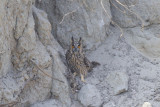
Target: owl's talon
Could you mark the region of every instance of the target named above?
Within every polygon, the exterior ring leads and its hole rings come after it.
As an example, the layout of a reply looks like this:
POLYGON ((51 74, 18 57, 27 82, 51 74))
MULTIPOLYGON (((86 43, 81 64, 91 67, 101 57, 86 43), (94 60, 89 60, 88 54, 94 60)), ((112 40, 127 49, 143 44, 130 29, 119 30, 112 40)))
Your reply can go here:
POLYGON ((85 82, 84 77, 81 73, 81 81, 84 82, 85 82))

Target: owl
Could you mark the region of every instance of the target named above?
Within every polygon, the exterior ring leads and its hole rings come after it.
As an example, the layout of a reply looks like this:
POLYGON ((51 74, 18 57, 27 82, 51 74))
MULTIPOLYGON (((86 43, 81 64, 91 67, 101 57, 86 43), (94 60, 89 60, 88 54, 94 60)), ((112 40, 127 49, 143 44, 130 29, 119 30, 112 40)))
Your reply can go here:
POLYGON ((83 51, 82 41, 81 36, 78 41, 79 42, 75 42, 73 36, 71 39, 71 43, 69 48, 66 53, 66 60, 67 64, 74 76, 78 75, 76 74, 80 75, 81 81, 84 82, 85 82, 84 78, 85 78, 88 72, 89 71, 95 66, 100 64, 96 62, 92 62, 92 64, 85 56, 85 55, 83 51))

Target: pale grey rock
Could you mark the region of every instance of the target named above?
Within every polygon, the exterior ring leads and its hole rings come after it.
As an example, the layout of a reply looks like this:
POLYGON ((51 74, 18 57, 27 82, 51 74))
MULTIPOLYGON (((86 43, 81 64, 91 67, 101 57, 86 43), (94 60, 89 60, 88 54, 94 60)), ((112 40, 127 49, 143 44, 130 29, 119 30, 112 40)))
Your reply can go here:
POLYGON ((5 76, 8 72, 12 70, 11 57, 11 52, 14 48, 16 45, 15 38, 16 40, 23 35, 25 27, 26 27, 28 20, 29 13, 31 12, 30 9, 32 4, 32 0, 22 0, 18 2, 13 0, 11 1, 9 1, 1 0, 0 5, 1 9, 0 16, 0 30, 1 34, 0 39, 0 51, 1 55, 0 64, 0 77, 5 76))
POLYGON ((53 97, 57 98, 63 105, 63 106, 70 107, 71 105, 71 101, 70 96, 68 83, 66 77, 64 75, 67 69, 66 67, 61 60, 57 51, 55 51, 52 47, 48 47, 48 50, 50 54, 51 54, 54 61, 53 64, 53 72, 52 76, 56 79, 53 79, 52 84, 52 88, 51 90, 53 97), (56 80, 57 79, 59 80, 56 80))
MULTIPOLYGON (((2 91, 0 91, 0 102, 1 104, 2 95, 2 91)), ((2 89, 1 88, 1 90, 2 90, 2 89)))
POLYGON ((127 74, 123 72, 117 71, 118 72, 113 72, 108 75, 106 80, 113 89, 114 92, 112 92, 116 95, 127 91, 128 89, 128 80, 129 78, 127 74))
POLYGON ((13 94, 12 90, 6 89, 4 90, 3 91, 3 97, 6 102, 9 102, 13 100, 13 94))
POLYGON ((37 32, 40 40, 44 45, 48 45, 51 44, 51 35, 52 37, 51 30, 51 25, 49 21, 48 22, 47 14, 42 10, 40 10, 33 6, 32 11, 33 9, 33 14, 35 19, 36 27, 37 32))
MULTIPOLYGON (((11 21, 15 21, 14 26, 6 24, 6 26, 7 26, 11 27, 7 29, 11 30, 9 29, 15 29, 9 34, 8 35, 12 37, 7 41, 11 43, 10 44, 6 44, 3 46, 9 46, 9 50, 8 48, 6 48, 8 52, 2 53, 4 52, 0 53, 8 56, 7 57, 12 60, 8 60, 7 58, 3 57, 3 58, 10 63, 6 64, 4 60, 4 63, 7 69, 11 69, 9 73, 10 73, 11 77, 7 75, 8 76, 5 76, 6 79, 2 85, 4 86, 0 88, 4 90, 2 92, 3 94, 1 103, 5 104, 10 103, 14 101, 20 100, 24 103, 22 105, 35 103, 35 102, 44 100, 50 96, 50 92, 52 85, 52 59, 48 53, 45 46, 41 43, 37 37, 35 30, 35 21, 32 14, 32 10, 31 6, 32 2, 28 0, 29 1, 24 1, 16 2, 15 0, 15 4, 13 1, 7 4, 12 6, 13 4, 22 5, 22 7, 19 9, 23 8, 22 10, 17 10, 22 12, 24 8, 27 9, 24 11, 28 13, 26 17, 25 14, 23 14, 26 19, 21 18, 20 21, 18 17, 18 16, 11 20, 11 21), (10 82, 9 81, 12 76, 13 76, 12 81, 16 85, 9 84, 10 82), (25 8, 23 5, 27 5, 29 7, 25 8), (8 65, 12 63, 14 65, 11 65, 12 68, 8 65), (22 4, 18 4, 16 3, 21 3, 19 2, 23 2, 22 4), (25 27, 21 26, 22 23, 25 27), (29 2, 28 5, 25 3, 29 2), (20 30, 21 28, 22 32, 18 30, 20 30), (18 22, 21 21, 22 19, 22 22, 18 22), (4 85, 7 84, 7 86, 4 85), (10 28, 13 27, 15 28, 10 28), (18 88, 13 88, 16 87, 18 88)), ((12 10, 8 10, 10 14, 10 12, 12 10)), ((5 71, 7 71, 3 69, 3 73, 5 71)), ((3 68, 3 64, 2 63, 2 68, 3 68)), ((20 15, 19 13, 16 14, 20 15)))
POLYGON ((81 89, 78 94, 78 98, 79 102, 85 106, 85 107, 89 106, 94 107, 100 107, 100 106, 102 103, 101 99, 101 95, 99 91, 94 85, 88 84, 84 86, 81 88, 81 89))
POLYGON ((50 56, 41 42, 37 41, 35 49, 28 54, 28 60, 30 63, 28 67, 32 69, 30 72, 30 81, 28 82, 26 82, 20 95, 21 100, 24 102, 30 102, 28 103, 32 104, 38 101, 42 101, 46 99, 47 98, 49 98, 50 94, 51 87, 52 83, 52 77, 51 79, 52 71, 52 60, 50 56))
POLYGON ((45 101, 36 103, 30 106, 31 107, 62 107, 62 104, 58 101, 54 99, 52 99, 45 101))
POLYGON ((160 17, 159 16, 160 16, 159 8, 160 9, 159 4, 160 3, 160 0, 156 0, 157 1, 149 2, 146 0, 135 1, 135 0, 119 0, 120 1, 120 3, 117 2, 116 1, 112 1, 113 4, 114 4, 114 5, 111 5, 111 11, 113 16, 113 20, 115 20, 116 23, 119 24, 120 26, 122 26, 122 27, 135 27, 135 26, 140 26, 143 22, 144 26, 147 26, 152 24, 158 24, 160 20, 160 17), (126 8, 123 7, 122 5, 124 5, 126 8), (122 3, 122 5, 120 3, 122 3), (118 7, 117 9, 116 7, 118 7), (126 8, 128 8, 127 10, 126 8), (116 5, 114 6, 114 5, 116 5), (115 6, 117 6, 115 7, 115 6), (129 11, 128 10, 129 9, 129 11), (122 12, 123 11, 123 12, 122 12))
POLYGON ((115 103, 113 101, 109 101, 109 102, 103 105, 103 107, 116 107, 115 103))
POLYGON ((47 51, 50 55, 52 59, 52 70, 51 77, 53 77, 51 87, 52 87, 51 90, 53 97, 57 98, 62 104, 64 106, 70 107, 71 103, 71 100, 69 94, 69 90, 68 83, 65 76, 63 75, 65 74, 67 69, 65 65, 63 63, 59 55, 60 52, 64 57, 64 52, 60 46, 57 42, 53 37, 51 33, 51 25, 47 18, 47 14, 43 11, 36 8, 36 7, 32 7, 35 21, 37 27, 36 30, 39 37, 39 39, 44 46, 45 46, 47 51))
POLYGON ((25 80, 28 80, 29 78, 30 77, 26 74, 23 75, 25 80))
POLYGON ((36 39, 35 28, 34 30, 35 23, 33 17, 33 15, 31 14, 29 14, 28 19, 27 27, 24 29, 23 36, 20 37, 18 41, 18 52, 20 53, 24 52, 28 52, 34 49, 36 45, 36 39))
POLYGON ((134 29, 132 28, 125 29, 125 35, 124 33, 127 42, 134 47, 145 56, 149 58, 159 59, 160 49, 159 41, 160 43, 159 32, 160 26, 158 25, 152 25, 152 26, 148 28, 144 28, 143 30, 139 27, 135 27, 134 29))
POLYGON ((152 107, 150 103, 148 102, 143 102, 145 103, 141 106, 144 107, 152 107))
POLYGON ((157 84, 154 83, 146 80, 140 79, 138 83, 138 88, 137 86, 138 92, 137 98, 142 99, 142 98, 146 98, 152 95, 152 93, 153 95, 156 88, 157 88, 157 84), (152 88, 151 89, 151 87, 152 87, 152 88))
MULTIPOLYGON (((65 76, 63 75, 68 71, 61 59, 64 57, 64 51, 54 38, 55 37, 62 46, 66 48, 70 41, 70 37, 73 36, 77 38, 81 36, 85 42, 87 49, 93 49, 103 42, 106 38, 106 30, 110 24, 111 18, 107 16, 101 3, 103 3, 109 15, 111 16, 110 7, 111 0, 85 0, 37 0, 35 5, 45 10, 48 14, 48 18, 45 12, 34 7, 32 8, 35 0, 1 0, 0 3, 0 74, 0 105, 14 102, 15 101, 21 101, 21 103, 15 105, 15 107, 21 107, 28 106, 36 102, 40 102, 33 106, 57 106, 59 107, 64 106, 71 107, 71 101, 68 84, 65 76), (56 100, 43 101, 51 97, 58 99, 56 100), (51 33, 51 29, 54 36, 51 33), (41 101, 45 102, 40 103, 41 101)), ((132 71, 137 70, 136 66, 134 70, 133 69, 135 65, 139 60, 143 62, 144 59, 138 54, 131 49, 127 47, 127 50, 133 52, 128 52, 126 55, 132 54, 128 57, 126 57, 123 50, 126 44, 121 44, 118 46, 122 41, 110 36, 107 44, 104 44, 102 50, 100 50, 100 54, 103 52, 104 57, 100 57, 98 58, 102 65, 99 71, 120 69, 116 67, 121 66, 125 68, 126 65, 132 68, 128 71, 131 77, 131 92, 124 95, 117 96, 113 96, 108 93, 108 86, 107 81, 101 81, 103 78, 96 73, 96 68, 94 74, 96 79, 89 78, 88 82, 93 81, 90 83, 96 84, 101 91, 106 88, 102 93, 107 93, 106 95, 111 95, 107 99, 104 94, 102 97, 108 101, 112 98, 113 102, 118 101, 118 106, 122 107, 140 104, 141 107, 144 101, 149 101, 154 106, 160 104, 157 102, 152 102, 154 99, 153 95, 157 96, 154 92, 157 87, 156 83, 158 79, 157 73, 159 69, 155 64, 154 66, 143 64, 139 66, 140 71, 132 75, 131 71, 132 71), (117 43, 115 49, 109 48, 112 42, 117 43), (137 59, 131 63, 127 64, 126 59, 137 59), (147 65, 151 69, 144 70, 147 65), (107 57, 107 61, 102 58, 107 57), (147 72, 152 73, 150 76, 147 72), (110 65, 117 65, 114 67, 110 65), (143 80, 139 80, 140 77, 143 80), (110 56, 113 55, 113 58, 110 56), (111 66, 109 69, 108 66, 111 66)), ((124 14, 115 9, 111 3, 111 7, 113 18, 121 27, 134 27, 131 29, 125 29, 125 38, 129 44, 130 44, 145 55, 154 58, 159 58, 159 42, 159 25, 153 25, 155 24, 159 24, 159 0, 149 2, 145 0, 138 1, 135 6, 129 6, 127 7, 143 18, 145 28, 141 31, 139 26, 142 22, 135 15, 128 12, 124 14)), ((79 107, 82 105, 77 102, 73 101, 72 107, 79 107)), ((89 106, 102 105, 97 103, 97 98, 102 99, 97 97, 95 102, 89 104, 89 106)), ((132 0, 120 0, 122 3, 131 4, 132 0)), ((113 104, 109 102, 105 106, 110 106, 113 104)), ((87 94, 92 93, 92 89, 90 89, 87 94)), ((112 79, 112 83, 119 81, 112 79)), ((126 87, 120 88, 127 90, 128 86, 126 87)), ((104 76, 106 76, 107 72, 104 72, 104 76)), ((116 4, 121 8, 120 4, 116 4)), ((95 59, 96 60, 97 55, 96 53, 95 59)), ((118 36, 118 32, 115 36, 118 36)), ((119 89, 119 92, 123 92, 119 89)), ((99 99, 98 101, 102 103, 99 99)))
POLYGON ((21 88, 24 84, 24 82, 22 78, 21 80, 17 78, 18 79, 16 80, 12 77, 8 76, 8 77, 1 79, 0 80, 1 84, 0 82, 0 88, 1 92, 0 95, 1 93, 0 97, 1 97, 0 101, 0 105, 3 104, 11 103, 12 102, 17 101, 18 97, 19 97, 18 95, 20 94, 21 90, 21 88), (18 82, 20 80, 19 84, 17 84, 17 80, 18 82))
POLYGON ((63 47, 68 48, 68 44, 69 46, 71 36, 73 36, 76 38, 82 37, 85 41, 84 40, 86 47, 87 45, 87 49, 93 49, 95 48, 103 42, 106 38, 106 30, 108 27, 110 23, 111 17, 110 9, 110 5, 109 0, 103 0, 103 3, 104 9, 103 7, 102 9, 101 1, 93 0, 84 0, 80 1, 76 0, 54 0, 56 1, 50 0, 47 0, 39 2, 37 0, 36 5, 36 6, 46 11, 48 14, 49 19, 52 25, 52 32, 58 41, 63 47), (106 9, 107 10, 107 14, 105 13, 104 8, 106 9), (108 13, 110 17, 107 16, 108 13))
POLYGON ((157 74, 158 74, 156 70, 142 70, 140 73, 140 77, 144 79, 151 80, 155 80, 157 78, 157 74))
POLYGON ((81 103, 77 101, 73 101, 71 107, 83 107, 83 105, 81 103))
POLYGON ((10 26, 13 26, 13 24, 12 24, 9 26, 8 22, 12 22, 10 21, 7 22, 7 18, 8 18, 11 16, 7 14, 5 10, 5 4, 8 2, 4 0, 1 1, 0 2, 0 11, 1 9, 0 16, 0 36, 1 34, 0 39, 0 77, 2 77, 6 75, 11 69, 10 54, 11 56, 10 45, 11 44, 13 43, 10 43, 10 40, 14 38, 11 35, 11 39, 8 38, 10 38, 9 34, 11 33, 10 28, 14 28, 10 26))
POLYGON ((57 41, 55 39, 51 33, 52 27, 49 21, 48 22, 48 18, 46 12, 42 11, 44 10, 37 9, 34 5, 32 8, 35 21, 35 23, 36 31, 40 40, 43 44, 43 45, 47 47, 48 45, 53 46, 51 47, 55 49, 53 50, 55 50, 64 56, 64 51, 57 41))
MULTIPOLYGON (((29 33, 27 26, 28 25, 29 27, 31 23, 29 18, 32 14, 31 12, 31 8, 33 0, 23 0, 19 1, 15 0, 8 1, 4 0, 1 0, 0 3, 0 11, 1 9, 0 16, 0 82, 1 80, 0 86, 1 96, 0 101, 0 105, 3 104, 11 103, 18 100, 20 98, 18 98, 22 88, 23 87, 25 82, 22 76, 18 77, 19 76, 17 72, 16 73, 16 64, 14 67, 13 58, 13 54, 16 50, 18 52, 16 48, 18 48, 19 41, 20 37, 25 36, 29 36, 25 33, 29 33), (14 72, 15 74, 17 73, 17 76, 15 77, 14 72)), ((20 64, 19 65, 22 69, 23 64, 18 63, 20 64)), ((25 48, 27 51, 27 46, 25 48)), ((31 35, 34 33, 30 33, 31 35)), ((14 61, 17 62, 19 61, 14 61)))
POLYGON ((24 31, 28 23, 28 18, 30 13, 31 15, 31 10, 32 4, 34 0, 24 0, 16 1, 12 0, 14 1, 9 1, 6 3, 8 8, 7 9, 7 14, 8 16, 6 25, 8 25, 6 26, 10 28, 8 30, 12 31, 10 33, 12 32, 15 39, 17 40, 22 36, 23 36, 24 31), (13 28, 15 29, 10 29, 13 28))
POLYGON ((159 32, 160 26, 158 25, 160 21, 160 13, 159 11, 160 7, 158 6, 160 2, 160 0, 158 0, 151 2, 147 2, 147 0, 142 0, 138 1, 132 0, 120 0, 120 2, 120 3, 117 3, 115 2, 117 1, 112 1, 113 5, 111 5, 111 10, 113 18, 113 19, 116 23, 122 27, 123 27, 127 28, 124 35, 128 42, 130 44, 134 47, 144 55, 149 58, 158 58, 159 60, 159 54, 160 50, 159 45, 160 40, 159 37, 159 32), (120 4, 121 3, 129 9, 129 10, 126 9, 120 4), (142 24, 144 27, 145 28, 141 29, 140 25, 141 27, 142 24), (117 9, 114 5, 116 5, 118 7, 117 9), (120 11, 122 10, 123 12, 120 11), (124 12, 126 13, 123 13, 124 12))

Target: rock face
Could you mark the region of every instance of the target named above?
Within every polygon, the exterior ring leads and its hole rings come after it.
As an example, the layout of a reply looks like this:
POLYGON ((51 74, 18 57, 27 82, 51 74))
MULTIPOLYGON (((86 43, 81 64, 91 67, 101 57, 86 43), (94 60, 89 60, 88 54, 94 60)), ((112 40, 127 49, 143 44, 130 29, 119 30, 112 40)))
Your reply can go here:
POLYGON ((12 70, 11 66, 11 52, 16 44, 15 40, 16 40, 21 36, 22 36, 24 32, 23 32, 28 21, 28 17, 30 12, 30 9, 32 5, 32 0, 30 0, 24 1, 26 0, 18 1, 8 1, 2 0, 0 4, 1 11, 0 16, 0 30, 1 34, 0 39, 0 51, 1 55, 0 64, 0 77, 5 76, 8 72, 12 70))
POLYGON ((64 53, 60 45, 56 41, 53 37, 51 33, 51 25, 47 18, 47 14, 43 11, 38 9, 31 5, 35 2, 31 0, 12 1, 8 2, 3 0, 0 3, 0 6, 7 10, 3 10, 0 16, 2 20, 0 21, 1 27, 1 37, 0 35, 1 40, 0 55, 1 53, 0 60, 0 91, 0 106, 9 105, 18 107, 27 106, 36 102, 44 100, 51 97, 53 98, 58 92, 58 99, 64 106, 64 104, 69 107, 71 103, 68 84, 64 74, 66 72, 66 68, 58 54, 60 53, 64 56, 64 53), (59 81, 63 82, 60 85, 59 81))
POLYGON ((36 107, 46 106, 69 107, 93 106, 94 107, 102 106, 107 107, 122 107, 139 106, 148 107, 160 105, 159 98, 159 79, 160 75, 159 70, 160 64, 159 60, 160 48, 160 35, 159 31, 160 13, 160 0, 154 0, 151 2, 147 0, 0 0, 0 107, 4 106, 19 107, 27 107, 31 106, 36 107), (86 56, 93 60, 100 62, 101 65, 93 70, 86 78, 87 85, 81 84, 82 87, 79 92, 74 94, 70 93, 70 87, 66 78, 67 68, 65 64, 64 51, 68 46, 71 36, 77 38, 82 37, 85 45, 88 50, 86 56), (119 38, 118 26, 123 28, 123 37, 119 38), (156 59, 157 60, 150 61, 147 57, 156 59), (111 87, 112 87, 114 95, 110 92, 111 87), (126 73, 120 72, 125 69, 126 73), (138 50, 142 55, 134 50, 138 50), (130 80, 128 85, 128 79, 130 76, 130 80), (127 92, 124 94, 119 94, 123 92, 127 92), (143 25, 143 29, 139 27, 143 25), (112 24, 117 25, 117 26, 112 26, 112 24), (89 51, 95 49, 95 51, 89 51))
POLYGON ((150 103, 149 102, 145 102, 142 106, 143 107, 152 107, 150 103))
POLYGON ((93 85, 88 84, 84 86, 83 86, 78 94, 78 99, 80 102, 81 103, 86 107, 90 106, 93 107, 98 107, 102 104, 101 97, 99 90, 93 85))
POLYGON ((34 20, 32 13, 31 13, 28 19, 27 27, 26 27, 24 31, 24 35, 21 37, 20 38, 18 42, 17 51, 13 51, 13 55, 12 62, 14 65, 13 67, 18 71, 21 73, 19 74, 23 73, 29 75, 29 79, 28 81, 24 81, 22 90, 20 95, 19 95, 22 101, 25 102, 34 103, 34 102, 43 100, 49 97, 49 93, 51 88, 52 79, 46 76, 43 72, 46 72, 46 74, 51 75, 52 73, 52 59, 48 53, 44 45, 38 40, 37 41, 34 25, 35 25, 34 20), (44 87, 41 88, 37 88, 38 84, 44 87), (20 55, 20 59, 19 57, 20 55))
POLYGON ((158 25, 153 25, 149 28, 144 28, 142 31, 140 27, 137 27, 133 29, 134 28, 129 28, 124 31, 126 31, 125 33, 125 37, 129 44, 130 44, 136 48, 136 49, 142 53, 147 57, 152 58, 159 59, 160 50, 159 45, 160 40, 159 36, 159 32, 160 26, 158 25))
POLYGON ((47 14, 43 11, 38 9, 35 7, 31 8, 33 9, 33 14, 36 24, 35 23, 36 27, 35 25, 38 34, 39 36, 40 41, 45 45, 50 45, 51 43, 51 35, 52 37, 51 30, 51 25, 47 18, 47 14))
POLYGON ((105 104, 104 103, 103 107, 115 107, 117 106, 113 103, 115 102, 110 102, 105 104))
POLYGON ((75 0, 47 0, 39 1, 37 0, 36 5, 38 7, 46 11, 49 15, 49 19, 52 25, 52 30, 54 35, 62 46, 66 48, 69 45, 71 36, 78 37, 76 38, 82 37, 85 41, 86 39, 85 43, 88 49, 94 48, 105 40, 106 36, 106 29, 107 29, 110 22, 111 17, 109 0, 105 0, 101 3, 100 1, 94 0, 81 0, 83 1, 75 0), (107 11, 105 14, 104 7, 107 11), (102 7, 102 3, 103 5, 104 8, 103 8, 102 7), (109 18, 107 15, 107 14, 110 16, 109 18), (94 46, 93 44, 94 42, 94 46))
MULTIPOLYGON (((21 93, 21 89, 24 87, 25 79, 23 76, 26 73, 27 65, 28 67, 27 58, 28 57, 26 52, 29 51, 33 50, 35 47, 35 41, 34 22, 31 9, 33 1, 31 0, 12 1, 8 1, 2 0, 0 3, 1 12, 0 15, 0 22, 1 28, 0 26, 1 31, 0 38, 0 53, 1 51, 0 58, 0 78, 1 84, 0 88, 2 95, 0 100, 0 104, 2 104, 9 103, 14 101, 18 101, 19 94, 21 93)), ((28 75, 24 76, 27 77, 27 76, 28 75)))
POLYGON ((124 33, 125 31, 124 35, 129 44, 130 44, 147 57, 152 58, 158 58, 159 60, 159 48, 159 40, 160 42, 159 36, 159 32, 160 26, 158 25, 160 21, 160 13, 159 11, 160 7, 158 6, 160 2, 160 0, 157 0, 151 3, 146 0, 137 1, 131 0, 119 0, 120 2, 120 3, 113 1, 112 1, 115 6, 111 5, 111 10, 113 18, 114 21, 122 27, 124 27, 125 28, 124 33), (140 26, 144 26, 144 29, 141 29, 140 26))
MULTIPOLYGON (((64 75, 67 69, 61 60, 59 56, 58 50, 59 51, 61 51, 61 47, 58 44, 53 37, 51 33, 51 25, 49 21, 47 19, 47 15, 44 11, 40 10, 35 7, 33 7, 33 11, 36 22, 37 30, 39 37, 40 41, 46 46, 47 46, 47 50, 50 55, 51 55, 53 60, 52 65, 52 75, 54 79, 52 81, 52 87, 51 91, 54 97, 58 98, 61 102, 62 104, 68 107, 71 105, 71 101, 69 95, 69 89, 67 81, 64 75), (57 81, 58 79, 60 81, 57 81), (54 42, 56 43, 51 43, 54 42), (55 80, 56 78, 57 80, 55 80)), ((60 52, 63 54, 65 53, 60 52)))
POLYGON ((129 79, 128 75, 125 74, 127 73, 121 72, 113 72, 107 77, 107 81, 113 89, 114 90, 114 94, 116 95, 126 91, 128 90, 128 79, 129 79))
POLYGON ((70 95, 69 90, 69 88, 67 80, 64 75, 64 73, 65 73, 67 69, 63 63, 60 59, 59 55, 57 55, 59 54, 53 51, 55 50, 51 51, 51 55, 52 54, 54 59, 53 68, 54 69, 53 72, 53 77, 59 79, 60 81, 55 80, 53 79, 52 85, 52 89, 51 91, 53 95, 53 97, 54 97, 60 100, 63 105, 67 107, 70 107, 71 103, 70 95), (60 82, 61 81, 63 82, 60 82))
POLYGON ((160 1, 160 0, 157 0, 151 3, 146 0, 137 1, 131 0, 118 0, 119 2, 119 3, 115 1, 112 1, 112 2, 115 6, 112 5, 111 10, 113 16, 113 20, 115 20, 120 26, 125 27, 133 27, 138 26, 142 24, 145 26, 147 26, 153 24, 158 24, 160 20, 160 13, 159 11, 160 7, 158 6, 160 1), (118 8, 114 7, 117 6, 118 8))
POLYGON ((59 101, 55 100, 51 99, 53 100, 49 100, 44 102, 37 103, 32 105, 31 107, 62 107, 63 106, 59 101))

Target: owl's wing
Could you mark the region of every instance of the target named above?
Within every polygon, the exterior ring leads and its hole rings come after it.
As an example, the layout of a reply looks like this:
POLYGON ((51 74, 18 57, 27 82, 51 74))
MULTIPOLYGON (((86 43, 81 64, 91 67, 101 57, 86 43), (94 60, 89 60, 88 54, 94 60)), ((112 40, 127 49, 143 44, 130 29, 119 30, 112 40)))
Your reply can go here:
POLYGON ((84 62, 87 68, 88 68, 88 72, 92 71, 93 68, 100 65, 100 63, 94 61, 90 62, 85 56, 84 58, 84 62))
POLYGON ((92 66, 91 65, 90 61, 85 57, 84 58, 84 64, 88 67, 92 66))

